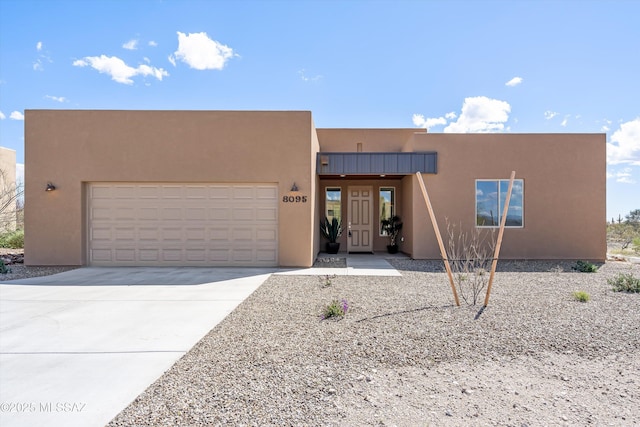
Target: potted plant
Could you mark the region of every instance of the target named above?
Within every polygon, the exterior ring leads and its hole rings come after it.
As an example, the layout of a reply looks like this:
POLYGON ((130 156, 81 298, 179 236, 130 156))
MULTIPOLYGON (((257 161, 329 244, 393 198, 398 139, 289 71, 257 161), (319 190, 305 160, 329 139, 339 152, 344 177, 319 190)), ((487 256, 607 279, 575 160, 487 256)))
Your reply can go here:
POLYGON ((341 244, 335 241, 341 236, 342 232, 342 225, 341 220, 334 217, 331 221, 325 217, 324 221, 321 221, 320 228, 322 234, 328 241, 326 244, 326 252, 330 254, 337 254, 339 250, 340 245, 341 244))
POLYGON ((402 229, 403 224, 400 220, 400 216, 394 216, 388 219, 383 219, 381 222, 383 233, 387 235, 390 239, 390 243, 387 247, 389 253, 393 254, 398 252, 398 248, 397 239, 398 235, 402 229))

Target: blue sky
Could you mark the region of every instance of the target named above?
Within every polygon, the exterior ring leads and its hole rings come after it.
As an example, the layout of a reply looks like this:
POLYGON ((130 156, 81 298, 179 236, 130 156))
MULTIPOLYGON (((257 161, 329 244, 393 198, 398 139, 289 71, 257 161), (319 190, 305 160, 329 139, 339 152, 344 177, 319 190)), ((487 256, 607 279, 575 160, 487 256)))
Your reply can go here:
POLYGON ((316 127, 427 127, 430 132, 601 132, 607 134, 607 219, 640 207, 640 2, 634 1, 330 1, 176 1, 166 0, 60 1, 0 0, 0 145, 17 150, 17 163, 24 163, 24 109, 113 109, 312 110, 316 127))

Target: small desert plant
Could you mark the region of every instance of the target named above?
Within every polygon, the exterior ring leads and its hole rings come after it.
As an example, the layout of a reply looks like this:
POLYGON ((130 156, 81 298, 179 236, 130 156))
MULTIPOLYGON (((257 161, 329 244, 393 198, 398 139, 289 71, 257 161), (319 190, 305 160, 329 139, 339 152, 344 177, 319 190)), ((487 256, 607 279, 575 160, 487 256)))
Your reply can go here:
POLYGON ((321 221, 320 227, 321 233, 330 243, 336 243, 337 239, 341 236, 343 230, 342 228, 342 221, 334 217, 331 221, 325 217, 324 221, 321 221))
POLYGON ((344 299, 339 300, 335 299, 323 309, 322 319, 328 319, 333 317, 338 318, 343 318, 349 309, 348 302, 344 299))
POLYGON ((640 278, 636 278, 632 273, 619 273, 613 278, 607 280, 607 283, 612 286, 614 291, 619 292, 640 293, 640 278))
POLYGON ((573 294, 574 299, 580 302, 587 302, 590 300, 590 296, 587 292, 583 291, 575 291, 573 294))
POLYGON ((559 274, 563 272, 564 271, 563 267, 558 264, 559 265, 557 265, 549 270, 549 272, 556 273, 554 274, 559 274))
POLYGON ((1 258, 0 261, 0 274, 2 274, 4 275, 12 272, 12 270, 6 266, 3 260, 1 258))
POLYGON ((382 219, 381 223, 383 234, 389 237, 390 241, 389 246, 397 246, 397 238, 403 226, 400 217, 396 215, 388 219, 382 219))
POLYGON ((319 275, 320 287, 324 288, 329 287, 332 285, 332 279, 333 279, 337 276, 333 275, 321 275, 320 277, 319 275))
POLYGON ((588 261, 577 260, 576 265, 572 267, 572 269, 579 272, 588 273, 592 273, 597 272, 598 268, 596 265, 588 261))
POLYGON ((460 295, 465 302, 470 305, 475 305, 478 301, 482 292, 488 284, 496 241, 494 230, 476 228, 470 232, 464 232, 461 228, 457 229, 447 221, 448 246, 447 250, 450 266, 460 295))

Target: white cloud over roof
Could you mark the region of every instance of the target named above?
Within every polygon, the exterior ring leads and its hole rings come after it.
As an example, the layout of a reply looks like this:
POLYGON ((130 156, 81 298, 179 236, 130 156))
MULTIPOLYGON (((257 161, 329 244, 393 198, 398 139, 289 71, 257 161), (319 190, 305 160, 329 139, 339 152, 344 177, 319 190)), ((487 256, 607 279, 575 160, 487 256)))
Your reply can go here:
POLYGON ((6 118, 5 114, 1 111, 0 112, 0 120, 4 120, 6 118))
POLYGON ((610 164, 630 164, 636 166, 640 166, 640 117, 635 119, 621 124, 619 129, 614 132, 610 137, 610 141, 607 145, 607 162, 610 164))
POLYGON ((418 114, 413 114, 412 120, 415 126, 428 129, 434 126, 440 125, 444 125, 448 122, 445 117, 431 118, 425 118, 424 115, 418 114))
POLYGON ((13 120, 24 120, 24 116, 21 112, 17 111, 14 111, 10 114, 9 118, 13 120))
POLYGON ((60 97, 48 95, 45 95, 45 98, 48 99, 58 102, 63 103, 69 101, 64 97, 60 97))
POLYGON ((474 133, 497 132, 505 130, 504 123, 508 121, 509 115, 511 108, 507 102, 482 96, 465 98, 462 108, 461 113, 456 121, 449 124, 444 130, 445 133, 474 133))
POLYGON ((157 68, 142 64, 135 68, 128 65, 121 59, 115 56, 109 57, 105 55, 98 56, 86 57, 73 62, 73 66, 85 67, 90 66, 101 73, 109 74, 113 80, 119 83, 128 84, 133 84, 132 78, 136 76, 151 76, 161 81, 165 77, 169 75, 168 72, 161 68, 157 68))
POLYGON ((201 70, 215 69, 219 70, 223 69, 229 59, 234 56, 233 49, 210 38, 205 32, 186 34, 178 31, 178 50, 167 59, 175 66, 177 60, 182 61, 194 69, 201 70))

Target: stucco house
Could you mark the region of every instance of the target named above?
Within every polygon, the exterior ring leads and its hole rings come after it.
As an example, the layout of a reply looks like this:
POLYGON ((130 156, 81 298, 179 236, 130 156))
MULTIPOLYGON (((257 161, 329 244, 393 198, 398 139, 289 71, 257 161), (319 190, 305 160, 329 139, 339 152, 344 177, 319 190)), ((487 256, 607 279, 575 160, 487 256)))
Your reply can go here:
POLYGON ((511 170, 517 172, 501 253, 503 259, 572 259, 605 260, 606 250, 606 163, 605 134, 432 134, 419 129, 316 129, 310 111, 146 111, 30 110, 25 112, 25 260, 28 265, 158 266, 311 266, 325 245, 318 226, 324 217, 341 217, 346 230, 339 240, 343 252, 384 252, 389 239, 381 232, 380 219, 399 214, 403 223, 401 251, 416 259, 436 259, 441 256, 415 172, 422 172, 440 228, 448 221, 468 229, 498 226, 511 170))

